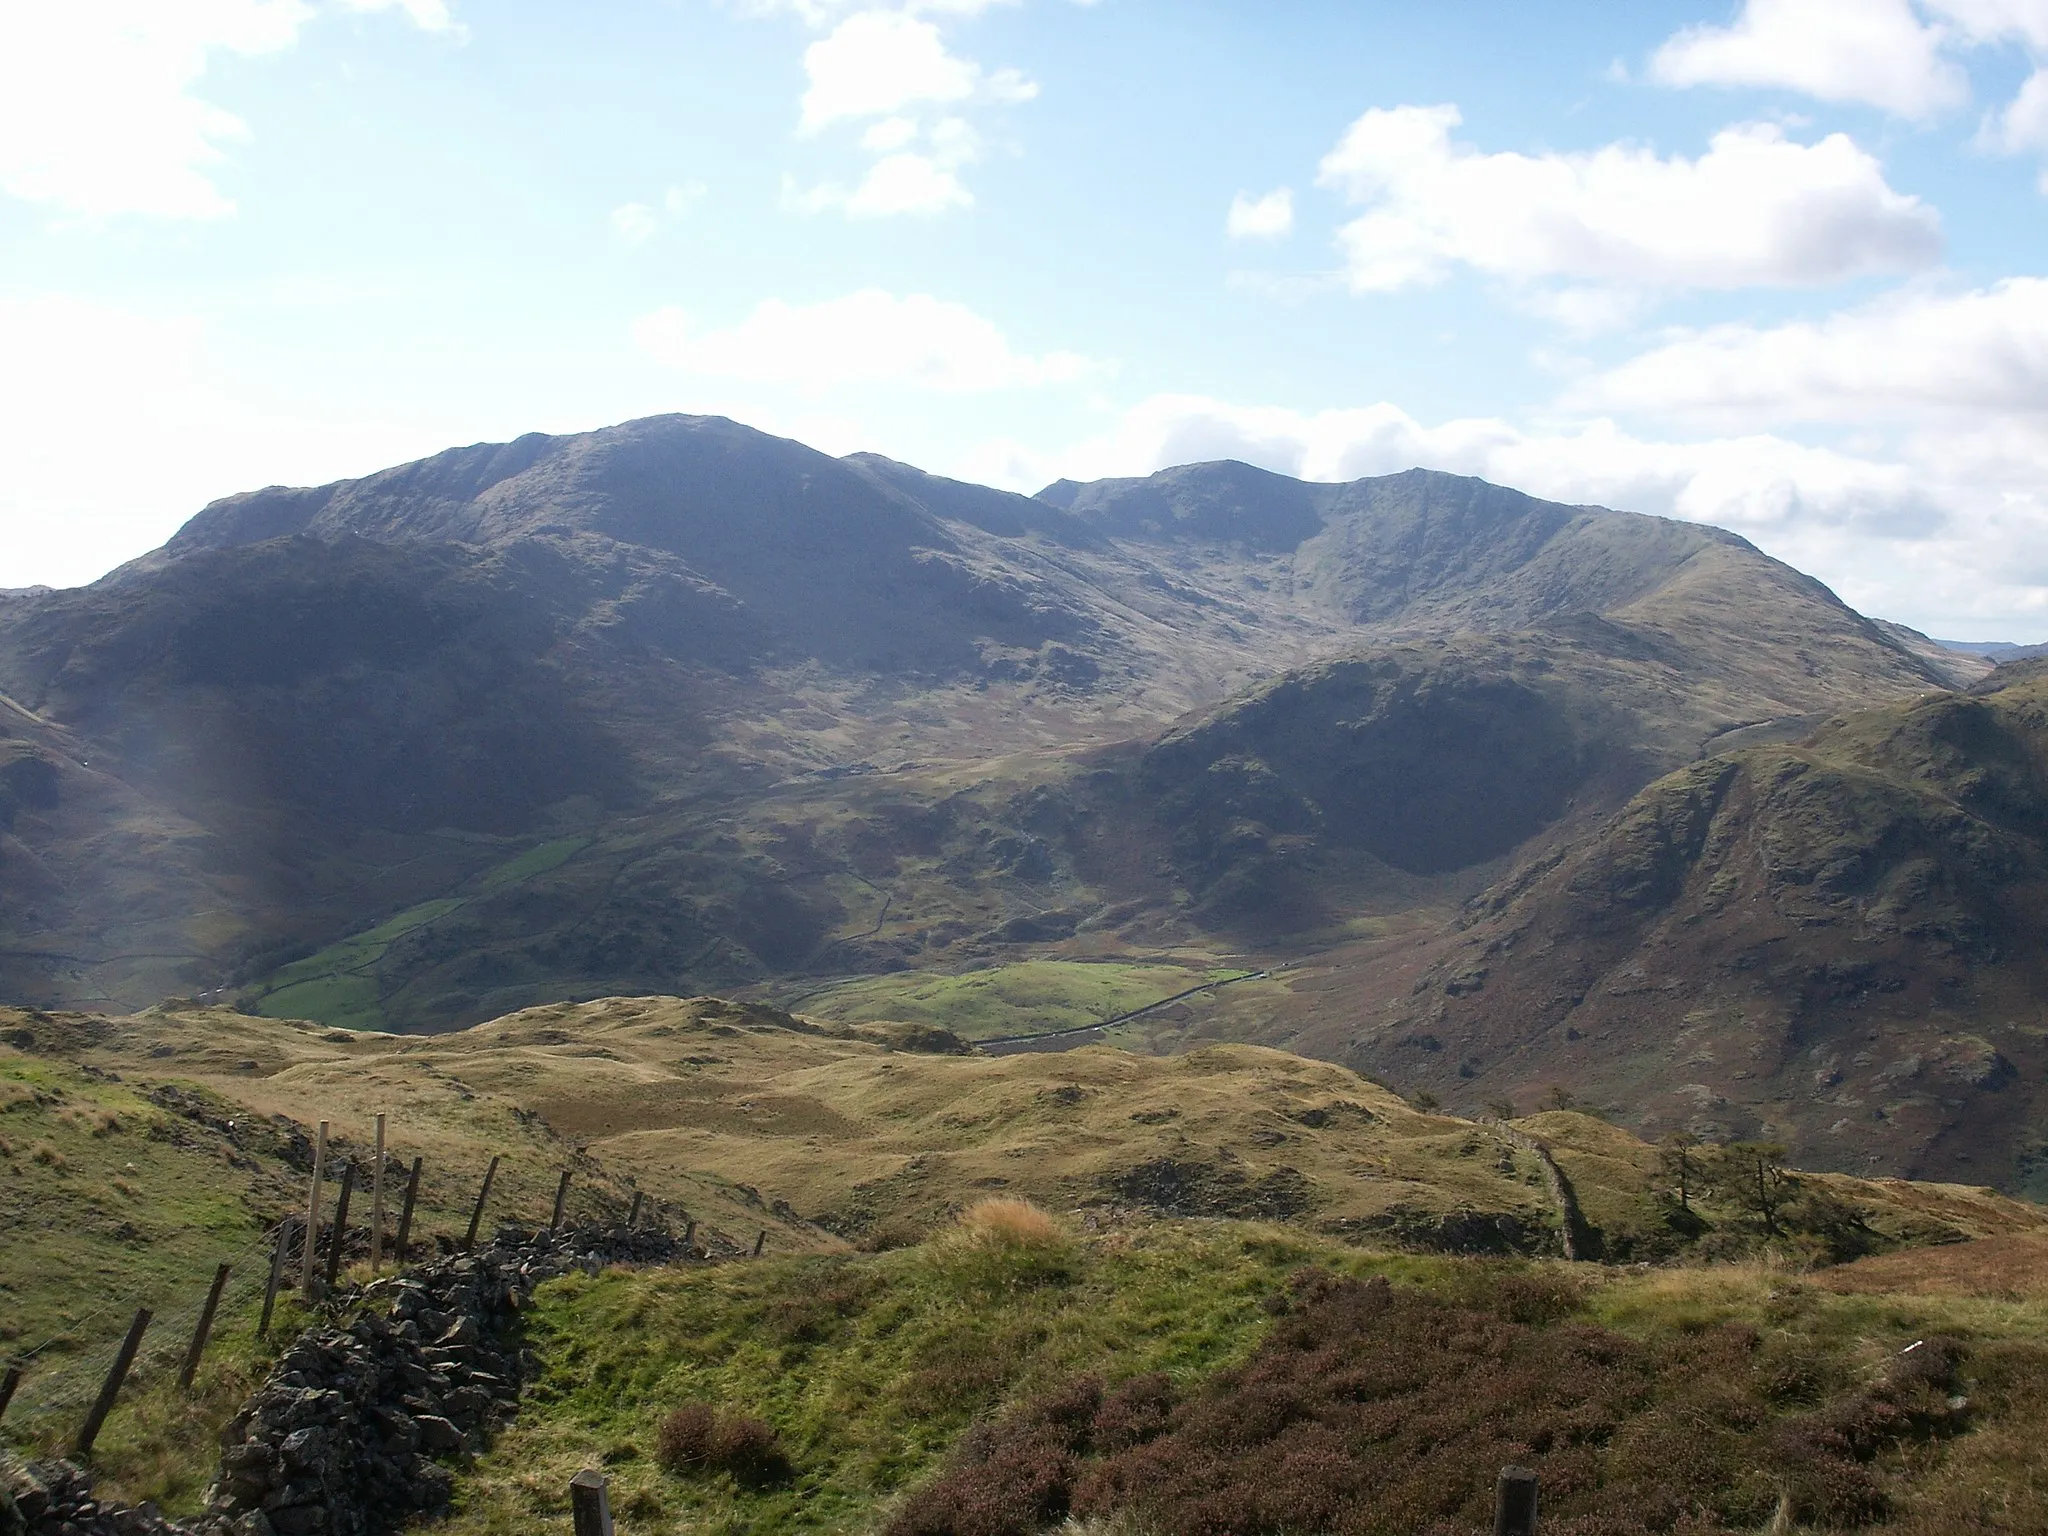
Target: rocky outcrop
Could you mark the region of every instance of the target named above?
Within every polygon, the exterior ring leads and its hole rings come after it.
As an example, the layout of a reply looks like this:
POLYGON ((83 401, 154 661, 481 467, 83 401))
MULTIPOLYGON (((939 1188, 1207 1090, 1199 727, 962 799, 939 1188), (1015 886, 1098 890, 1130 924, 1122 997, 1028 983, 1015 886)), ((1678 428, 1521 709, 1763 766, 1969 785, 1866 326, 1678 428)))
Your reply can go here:
POLYGON ((95 1500, 89 1473, 67 1462, 13 1466, 0 1493, 0 1536, 381 1536, 410 1520, 445 1511, 453 1484, 446 1462, 477 1448, 513 1411, 534 1363, 520 1343, 518 1319, 539 1283, 580 1268, 593 1272, 611 1263, 668 1263, 694 1255, 665 1231, 584 1227, 559 1233, 506 1231, 485 1251, 447 1256, 399 1276, 374 1282, 344 1299, 335 1321, 307 1331, 280 1356, 269 1377, 222 1432, 222 1460, 206 1513, 192 1521, 167 1521, 151 1507, 116 1507, 95 1500))

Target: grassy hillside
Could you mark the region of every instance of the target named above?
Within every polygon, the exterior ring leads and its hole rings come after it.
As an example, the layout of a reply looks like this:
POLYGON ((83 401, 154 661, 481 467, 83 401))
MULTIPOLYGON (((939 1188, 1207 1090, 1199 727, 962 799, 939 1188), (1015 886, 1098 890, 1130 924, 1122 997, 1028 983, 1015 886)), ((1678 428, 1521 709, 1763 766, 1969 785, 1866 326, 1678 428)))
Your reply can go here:
POLYGON ((1583 849, 1527 868, 1476 905, 1470 929, 1350 1044, 1351 1060, 1469 1106, 1502 1097, 1529 1103, 1560 1086, 1653 1136, 1678 1126, 1715 1138, 1758 1134, 1793 1145, 1799 1159, 1819 1166, 1981 1180, 2037 1193, 2048 1189, 2040 1104, 2048 1041, 2039 1023, 2048 882, 2048 677, 2030 663, 1986 682, 1976 695, 1936 694, 1909 705, 1837 717, 1798 743, 1762 745, 1706 760, 1650 784, 1583 849))
MULTIPOLYGON (((250 1337, 266 1226, 301 1203, 313 1122, 330 1121, 336 1162, 368 1152, 372 1113, 387 1112, 393 1155, 425 1157, 423 1236, 459 1235, 484 1164, 501 1156, 492 1217, 542 1222, 561 1170, 575 1173, 569 1214, 618 1216, 636 1188, 736 1260, 767 1230, 768 1258, 699 1272, 602 1276, 550 1289, 530 1326, 549 1373, 521 1422, 469 1482, 461 1529, 512 1529, 556 1513, 567 1471, 595 1457, 615 1469, 635 1529, 868 1530, 934 1475, 964 1476, 960 1435, 971 1422, 1030 1424, 1036 1398, 1161 1371, 1176 1413, 1194 1416, 1275 1345, 1275 1310, 1319 1306, 1292 1276, 1305 1265, 1415 1287, 1415 1328, 1511 1326, 1533 1363, 1597 1326, 1635 1343, 1623 1415, 1690 1412, 1691 1337, 1736 1322, 1793 1340, 1743 1347, 1812 1355, 1797 1400, 1755 1399, 1718 1468, 1762 1452, 1772 1426, 1861 1390, 1899 1332, 1940 1327, 1969 1334, 1982 1397, 2005 1427, 2013 1342, 2038 1323, 2038 1301, 2003 1295, 2048 1228, 2040 1209, 1972 1189, 1772 1173, 1775 1208, 1761 1214, 1704 1148, 1682 1212, 1660 1153, 1600 1120, 1558 1110, 1498 1128, 1419 1108, 1341 1068, 1250 1046, 1217 1046, 1162 1060, 1105 1048, 996 1058, 901 1049, 934 1036, 928 1024, 815 1022, 755 1005, 653 997, 541 1008, 431 1040, 340 1030, 205 1008, 127 1016, 0 1014, 2 1349, 31 1354, 29 1379, 3 1427, 8 1440, 52 1449, 70 1432, 133 1305, 152 1304, 165 1322, 102 1446, 110 1490, 189 1506, 203 1483, 215 1428, 267 1357, 250 1337), (689 1401, 760 1417, 781 1435, 790 1477, 659 1471, 655 1421, 689 1401), (224 1258, 239 1266, 215 1357, 190 1398, 168 1381, 207 1275, 224 1258), (1582 1251, 1679 1266, 1648 1273, 1549 1263, 1566 1223, 1538 1150, 1547 1147, 1570 1185, 1582 1251), (1904 1301, 1877 1301, 1830 1260, 1879 1253, 1904 1301), (995 1196, 1053 1211, 959 1229, 958 1216, 995 1196), (1980 1269, 1914 1253, 1975 1239, 2003 1259, 1980 1269), (1512 1313, 1527 1275, 1542 1316, 1512 1313)), ((1888 1508, 1909 1509, 1949 1459, 1878 1463, 1888 1508)), ((1481 1461, 1513 1449, 1482 1423, 1452 1437, 1481 1461)), ((1709 1468, 1706 1499, 1754 1499, 1709 1468)), ((1947 1426, 1941 1458, 1964 1454, 1947 1426)), ((1474 1489, 1445 1483, 1462 1510, 1474 1489)))
MULTIPOLYGON (((1328 1237, 1480 1251, 1555 1251, 1561 1220, 1535 1154, 1483 1125, 1420 1109, 1342 1068, 1259 1048, 1223 1045, 1164 1060, 1105 1048, 1003 1057, 932 1055, 893 1048, 902 1026, 813 1024, 773 1010, 712 1000, 644 998, 534 1009, 474 1029, 425 1040, 336 1030, 215 1010, 154 1011, 124 1019, 0 1012, 0 1121, 8 1242, 0 1252, 7 1347, 89 1353, 119 1334, 126 1305, 175 1301, 201 1286, 216 1261, 245 1258, 268 1224, 301 1206, 314 1123, 331 1123, 330 1178, 371 1148, 373 1114, 386 1112, 391 1156, 424 1158, 420 1235, 461 1232, 485 1165, 500 1155, 492 1217, 543 1221, 562 1170, 575 1173, 570 1213, 619 1213, 637 1188, 737 1250, 766 1228, 775 1252, 910 1242, 971 1202, 999 1192, 1103 1221, 1128 1215, 1277 1219, 1328 1237)), ((1822 1234, 1798 1231, 1798 1204, 1769 1242, 1737 1200, 1696 1192, 1702 1226, 1673 1228, 1657 1152, 1599 1121, 1564 1113, 1521 1123, 1555 1150, 1590 1224, 1622 1255, 1677 1256, 1711 1230, 1730 1252, 1765 1246, 1810 1261, 1828 1251, 1822 1234)), ((2036 1208, 1956 1186, 1905 1186, 1833 1176, 1806 1182, 1854 1208, 1866 1248, 2029 1230, 2043 1221, 2036 1208)))
POLYGON ((2007 1251, 1998 1284, 1951 1284, 1975 1247, 1869 1262, 1809 1280, 1759 1266, 1638 1273, 1362 1252, 1271 1225, 1155 1223, 1006 1239, 968 1228, 889 1255, 794 1259, 686 1275, 616 1274, 549 1287, 532 1328, 549 1370, 520 1421, 464 1480, 455 1533, 566 1529, 565 1484, 581 1466, 603 1466, 621 1522, 638 1531, 794 1531, 1029 1536, 1074 1509, 1114 1531, 1469 1533, 1484 1529, 1496 1467, 1533 1464, 1543 1478, 1547 1529, 1581 1533, 1806 1531, 2037 1532, 2048 1528, 2048 1492, 2033 1447, 2048 1421, 2030 1384, 2048 1363, 2042 1242, 2007 1251), (672 1415, 709 1410, 718 1422, 758 1421, 774 1433, 770 1455, 732 1464, 677 1461, 672 1415))

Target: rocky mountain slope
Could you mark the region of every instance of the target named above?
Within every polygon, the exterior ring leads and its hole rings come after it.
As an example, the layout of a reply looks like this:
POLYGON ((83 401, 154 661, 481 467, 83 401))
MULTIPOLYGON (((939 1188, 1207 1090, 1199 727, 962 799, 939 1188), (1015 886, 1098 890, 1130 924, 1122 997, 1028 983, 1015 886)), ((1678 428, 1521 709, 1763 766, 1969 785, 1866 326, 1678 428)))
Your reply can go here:
MULTIPOLYGON (((632 843, 632 902, 685 915, 672 937, 606 955, 559 942, 523 959, 520 980, 596 989, 755 977, 861 958, 820 949, 860 931, 864 902, 804 886, 802 846, 848 820, 837 800, 739 857, 729 827, 793 781, 895 769, 911 811, 850 865, 871 884, 947 842, 926 814, 961 790, 961 765, 1048 753, 1023 779, 1067 777, 1075 752, 1138 737, 1282 668, 1397 638, 1542 627, 1540 668, 1644 671, 1652 751, 1632 724, 1573 747, 1575 772, 1601 760, 1611 798, 1689 754, 1695 737, 1929 688, 1936 669, 1806 580, 1715 529, 1537 501, 1496 487, 1421 471, 1343 486, 1310 486, 1233 464, 1020 497, 939 479, 868 455, 840 461, 717 419, 669 417, 583 435, 463 449, 335 487, 253 492, 208 507, 162 550, 81 591, 12 594, 0 603, 0 691, 9 697, 6 750, 37 783, 1 841, 0 987, 25 1001, 127 1004, 255 976, 437 898, 465 906, 465 927, 436 948, 591 921, 622 883, 595 855, 534 891, 517 860, 536 845, 632 843), (468 896, 530 897, 516 921, 468 896)), ((1072 894, 1176 906, 1188 892, 1134 873, 1156 862, 1133 851, 1218 811, 1172 782, 1185 742, 1144 771, 1117 822, 1120 867, 1072 894)), ((1361 726, 1379 756, 1435 772, 1445 759, 1404 740, 1450 721, 1395 709, 1361 726)), ((1563 800, 1553 788, 1438 866, 1494 856, 1553 817, 1563 800)), ((475 981, 419 989, 391 1018, 440 1023, 486 1010, 475 981)), ((924 930, 987 930, 951 875, 924 930)), ((973 846, 1043 838, 1001 809, 960 831, 973 846)), ((1375 667, 1430 671, 1411 649, 1375 667)))
POLYGON ((1960 1175, 2048 1194, 2043 1095, 2048 1039, 2039 1011, 2048 969, 2048 665, 2030 662, 2003 669, 1973 691, 1837 717, 1803 740, 1716 755, 1656 780, 1588 842, 1526 867, 1474 904, 1465 934, 1349 1048, 1357 1063, 1434 1085, 1454 1102, 1537 1097, 1553 1086, 1606 1106, 1645 1131, 1676 1127, 1714 1136, 1767 1134, 1821 1166, 1899 1168, 1911 1175, 1960 1175))
MULTIPOLYGON (((1494 1030, 1453 921, 1462 903, 1515 872, 1579 858, 1643 787, 1719 753, 1785 747, 1835 716, 1968 685, 1986 665, 1849 610, 1822 587, 1718 529, 1542 500, 1430 471, 1321 486, 1226 462, 1015 497, 863 454, 841 460, 713 418, 659 417, 589 434, 459 449, 349 483, 236 495, 203 511, 165 547, 83 590, 0 594, 0 994, 30 1004, 131 1008, 170 994, 229 992, 250 1008, 358 1027, 440 1030, 563 998, 741 988, 784 1001, 907 972, 944 981, 969 968, 1067 979, 1048 1007, 1067 1019, 1099 997, 1133 1007, 1146 977, 1282 969, 1203 1015, 1219 1028, 1368 1065, 1394 1083, 1474 1093, 1501 1046, 1415 1051, 1402 1038, 1452 1039, 1412 986, 1494 1030)), ((1894 1122, 1856 1152, 1883 1157, 1894 1135, 1923 1146, 1894 1122)), ((997 1033, 1037 1028, 1028 1003, 997 1033)))

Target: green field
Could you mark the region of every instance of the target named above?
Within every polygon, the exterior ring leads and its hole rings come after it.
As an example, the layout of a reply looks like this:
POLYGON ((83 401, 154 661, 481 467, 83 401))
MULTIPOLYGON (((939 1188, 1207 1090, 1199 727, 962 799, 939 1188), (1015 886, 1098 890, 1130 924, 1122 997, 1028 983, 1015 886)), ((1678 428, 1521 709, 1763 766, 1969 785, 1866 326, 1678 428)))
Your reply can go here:
POLYGON ((1172 964, 1097 963, 1049 960, 1024 962, 952 975, 913 971, 860 979, 803 998, 794 1005, 805 1015, 840 1023, 901 1022, 947 1028, 968 1041, 1079 1028, 1152 1004, 1192 987, 1245 974, 1235 970, 1199 970, 1172 964))
POLYGON ((253 1002, 255 1011, 272 1018, 303 1018, 344 1028, 377 1029, 386 1027, 375 981, 366 974, 397 938, 465 906, 464 898, 449 897, 418 904, 371 929, 341 941, 273 973, 253 1002))
POLYGON ((476 877, 471 894, 438 898, 411 907, 375 927, 330 945, 309 957, 278 969, 252 991, 245 1004, 264 1016, 283 1019, 308 1019, 342 1028, 375 1030, 389 1027, 373 970, 396 939, 464 908, 473 895, 487 895, 554 871, 591 845, 591 837, 569 837, 538 845, 476 877))

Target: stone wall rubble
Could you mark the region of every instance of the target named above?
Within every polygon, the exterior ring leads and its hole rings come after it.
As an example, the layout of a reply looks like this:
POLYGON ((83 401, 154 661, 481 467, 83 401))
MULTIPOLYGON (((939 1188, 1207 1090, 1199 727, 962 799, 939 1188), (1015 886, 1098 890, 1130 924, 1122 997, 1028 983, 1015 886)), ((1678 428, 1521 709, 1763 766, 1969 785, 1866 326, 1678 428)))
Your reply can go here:
POLYGON ((205 1514, 190 1520, 168 1521, 150 1506, 123 1508, 96 1501, 89 1473, 68 1462, 0 1462, 0 1536, 378 1536, 446 1509, 453 1485, 447 1464, 479 1447, 512 1412, 536 1364, 519 1343, 518 1317, 541 1282, 580 1268, 592 1273, 611 1263, 666 1264, 691 1256, 673 1236, 659 1230, 585 1227, 554 1233, 505 1229, 488 1249, 442 1257, 398 1276, 377 1280, 341 1298, 335 1313, 354 1320, 317 1325, 284 1350, 264 1383, 222 1432, 222 1459, 205 1514))

